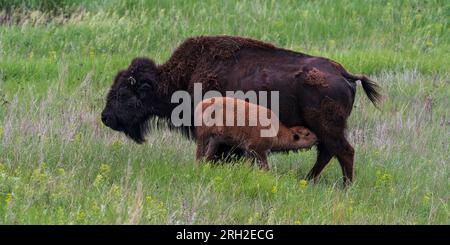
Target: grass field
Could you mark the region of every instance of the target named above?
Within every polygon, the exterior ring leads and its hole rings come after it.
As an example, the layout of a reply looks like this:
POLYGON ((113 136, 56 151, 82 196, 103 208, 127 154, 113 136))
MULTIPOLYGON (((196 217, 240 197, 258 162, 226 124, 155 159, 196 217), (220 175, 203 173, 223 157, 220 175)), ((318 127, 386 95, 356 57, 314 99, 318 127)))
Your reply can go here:
POLYGON ((445 0, 379 1, 328 0, 320 1, 156 1, 82 0, 70 1, 0 0, 0 224, 318 224, 450 224, 450 2, 445 0), (156 128, 149 134, 145 145, 137 145, 122 135, 103 126, 99 118, 112 79, 118 69, 126 67, 134 56, 149 56, 159 63, 166 61, 175 47, 188 37, 208 34, 242 35, 264 40, 285 48, 331 58, 341 63, 351 72, 368 74, 382 86, 385 98, 381 111, 376 110, 359 86, 354 109, 349 120, 348 136, 355 148, 356 182, 347 190, 342 189, 340 166, 335 159, 324 171, 318 183, 314 184, 302 180, 315 161, 315 151, 272 155, 269 160, 273 169, 267 173, 243 164, 197 167, 194 161, 195 145, 178 133, 156 128))

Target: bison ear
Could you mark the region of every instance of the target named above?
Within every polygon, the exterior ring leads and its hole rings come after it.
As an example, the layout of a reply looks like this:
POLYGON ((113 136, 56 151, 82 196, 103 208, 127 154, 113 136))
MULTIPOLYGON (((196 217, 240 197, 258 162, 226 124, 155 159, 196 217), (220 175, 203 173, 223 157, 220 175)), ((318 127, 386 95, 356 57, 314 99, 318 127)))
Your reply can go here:
POLYGON ((152 86, 154 86, 156 82, 156 80, 157 68, 155 64, 152 60, 145 57, 139 57, 133 59, 129 67, 128 68, 129 75, 135 78, 138 84, 148 84, 152 86))
POLYGON ((119 81, 120 79, 126 77, 127 71, 128 70, 120 70, 116 75, 114 79, 115 82, 119 81))
POLYGON ((300 136, 298 134, 294 133, 293 138, 294 141, 296 141, 300 140, 300 136))
POLYGON ((153 72, 156 70, 156 66, 153 60, 150 59, 146 57, 138 57, 133 59, 129 67, 130 72, 134 73, 135 72, 153 72))

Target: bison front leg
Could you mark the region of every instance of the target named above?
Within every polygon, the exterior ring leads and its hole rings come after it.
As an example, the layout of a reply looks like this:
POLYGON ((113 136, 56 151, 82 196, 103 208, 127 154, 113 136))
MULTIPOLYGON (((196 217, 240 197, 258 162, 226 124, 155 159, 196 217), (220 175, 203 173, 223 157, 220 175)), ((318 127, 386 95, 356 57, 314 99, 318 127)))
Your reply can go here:
POLYGON ((214 162, 215 160, 215 155, 217 151, 218 145, 217 141, 211 138, 209 141, 205 156, 208 161, 214 162))
POLYGON ((204 138, 199 138, 197 139, 196 154, 196 158, 197 164, 204 160, 206 149, 206 142, 204 138))

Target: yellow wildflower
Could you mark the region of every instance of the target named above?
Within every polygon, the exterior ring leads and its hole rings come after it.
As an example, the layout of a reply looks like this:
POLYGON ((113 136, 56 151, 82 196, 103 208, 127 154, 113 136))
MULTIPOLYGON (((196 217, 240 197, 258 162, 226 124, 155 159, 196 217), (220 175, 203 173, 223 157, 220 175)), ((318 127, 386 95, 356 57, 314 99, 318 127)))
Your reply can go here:
POLYGON ((207 162, 209 163, 204 164, 203 167, 205 170, 209 170, 211 167, 211 163, 207 162))
POLYGON ((74 140, 77 144, 78 143, 81 141, 81 134, 79 131, 76 135, 75 133, 74 140))
POLYGON ((121 145, 121 141, 119 139, 115 139, 112 144, 114 147, 119 147, 121 145))
POLYGON ((0 161, 0 173, 6 171, 6 166, 2 163, 0 161))
POLYGON ((308 184, 308 181, 306 180, 300 180, 299 185, 301 186, 299 187, 303 189, 307 188, 308 184))
POLYGON ((65 172, 64 168, 58 168, 57 173, 59 176, 63 176, 65 173, 65 172))
POLYGON ((353 213, 353 206, 352 208, 351 206, 347 208, 347 212, 349 216, 350 215, 353 213))
POLYGON ((56 60, 56 55, 57 55, 56 51, 49 51, 49 56, 51 60, 56 60))
POLYGON ((424 205, 428 205, 430 201, 431 197, 430 198, 430 193, 426 193, 423 197, 422 202, 424 205))
POLYGON ((253 218, 254 217, 250 216, 247 221, 248 224, 253 224, 253 218))
POLYGON ((85 219, 86 215, 84 211, 80 211, 80 213, 79 211, 76 218, 77 222, 83 222, 85 219))
POLYGON ((332 39, 328 41, 328 45, 331 47, 335 47, 336 43, 336 41, 332 39))
POLYGON ((153 199, 150 195, 146 197, 146 203, 150 204, 152 201, 153 199))
POLYGON ((214 180, 215 180, 216 183, 221 183, 222 181, 222 177, 218 176, 216 176, 214 180))
POLYGON ((110 165, 106 164, 101 164, 100 169, 100 173, 103 175, 108 175, 110 173, 111 169, 110 165))
POLYGON ((111 193, 116 196, 118 196, 120 193, 120 188, 115 184, 114 183, 111 187, 111 193))
POLYGON ((274 194, 276 194, 278 190, 277 191, 277 186, 275 185, 273 186, 272 187, 271 193, 272 192, 274 194))
POLYGON ((100 174, 98 174, 95 179, 94 182, 93 186, 94 185, 96 187, 101 186, 99 185, 103 184, 104 180, 104 177, 100 174))
POLYGON ((9 206, 12 201, 13 197, 13 194, 11 193, 7 193, 5 200, 6 204, 9 206))
POLYGON ((164 208, 164 204, 161 200, 158 206, 158 209, 161 210, 165 209, 164 208))

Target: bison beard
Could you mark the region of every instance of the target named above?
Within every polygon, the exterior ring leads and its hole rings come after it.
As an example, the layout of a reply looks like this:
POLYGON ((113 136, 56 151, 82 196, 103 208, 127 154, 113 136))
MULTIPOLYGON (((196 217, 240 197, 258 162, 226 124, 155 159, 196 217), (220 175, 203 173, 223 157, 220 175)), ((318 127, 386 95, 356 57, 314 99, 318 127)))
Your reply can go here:
MULTIPOLYGON (((248 38, 224 36, 203 36, 188 39, 178 47, 167 62, 161 65, 156 65, 149 58, 135 58, 127 69, 119 71, 108 94, 106 105, 101 117, 105 124, 117 121, 124 133, 138 143, 142 143, 147 129, 147 120, 154 116, 170 121, 172 109, 178 104, 171 104, 170 99, 173 92, 180 90, 186 91, 193 97, 193 83, 202 83, 203 94, 210 90, 216 90, 224 95, 226 91, 278 91, 280 96, 279 107, 279 120, 288 127, 299 125, 305 126, 317 135, 319 143, 317 147, 318 153, 316 163, 306 177, 315 181, 321 172, 333 157, 337 158, 341 166, 345 184, 351 183, 353 179, 354 150, 345 137, 346 121, 352 110, 356 91, 356 81, 361 81, 363 90, 376 107, 381 99, 378 86, 366 76, 350 74, 340 64, 326 58, 313 56, 276 47, 270 44, 248 38)), ((233 148, 227 145, 220 145, 215 155, 215 159, 228 158, 233 148)), ((193 127, 180 127, 194 136, 193 127)), ((233 151, 241 156, 242 151, 233 151)), ((113 130, 115 125, 109 125, 113 130)))
POLYGON ((145 122, 141 124, 137 124, 129 126, 123 129, 124 134, 134 140, 136 143, 141 144, 145 142, 145 135, 147 131, 147 125, 145 122))

